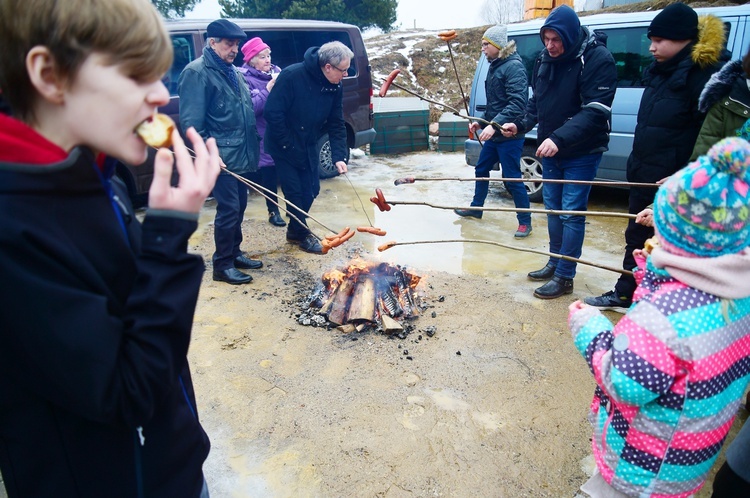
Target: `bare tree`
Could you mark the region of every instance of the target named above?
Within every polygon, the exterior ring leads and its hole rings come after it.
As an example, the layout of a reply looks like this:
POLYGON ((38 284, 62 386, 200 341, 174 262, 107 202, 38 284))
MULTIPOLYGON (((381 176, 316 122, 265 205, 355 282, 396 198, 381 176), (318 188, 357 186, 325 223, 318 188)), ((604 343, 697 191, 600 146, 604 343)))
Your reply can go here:
POLYGON ((489 24, 505 24, 522 20, 523 16, 524 0, 485 0, 482 6, 481 18, 489 24))

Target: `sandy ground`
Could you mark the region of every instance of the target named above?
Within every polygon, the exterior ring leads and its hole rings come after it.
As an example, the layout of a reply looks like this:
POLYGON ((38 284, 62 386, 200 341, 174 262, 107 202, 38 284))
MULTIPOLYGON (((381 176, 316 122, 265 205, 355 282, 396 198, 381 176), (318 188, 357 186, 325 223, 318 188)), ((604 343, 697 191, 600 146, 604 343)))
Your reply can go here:
MULTIPOLYGON (((327 256, 312 256, 285 242, 285 230, 267 224, 262 200, 252 197, 243 228, 249 253, 265 262, 250 285, 232 286, 211 280, 213 202, 208 202, 198 231, 190 241, 190 250, 203 255, 208 263, 196 316, 190 355, 201 419, 214 445, 204 468, 212 497, 573 497, 591 470, 590 427, 585 418, 595 383, 573 344, 566 325, 567 307, 572 300, 610 289, 616 274, 580 265, 574 295, 546 302, 530 297, 534 287, 524 274, 543 265, 546 259, 484 245, 450 244, 396 248, 381 254, 373 249, 384 240, 361 234, 327 256), (325 272, 346 265, 355 255, 377 261, 389 254, 397 262, 409 262, 411 270, 424 277, 424 301, 428 307, 412 323, 415 329, 403 340, 372 332, 344 334, 336 330, 299 325, 301 304, 325 272), (434 327, 434 337, 426 334, 427 327, 434 327)), ((431 174, 472 176, 459 154, 428 153, 388 158, 361 157, 353 161, 349 177, 327 180, 312 213, 334 229, 363 224, 361 207, 352 195, 352 184, 366 200, 375 184, 382 186, 388 197, 435 199, 467 204, 471 183, 426 182, 421 190, 394 190, 390 181, 422 167, 431 174)), ((493 238, 509 244, 546 249, 546 230, 542 216, 534 217, 535 231, 526 241, 513 241, 514 217, 493 212, 480 221, 459 219, 449 211, 426 208, 417 212, 395 207, 390 213, 368 212, 375 224, 390 230, 385 240, 430 238, 419 230, 433 229, 438 237, 493 238)), ((590 218, 584 257, 618 266, 624 222, 590 218)), ((623 196, 599 195, 597 208, 625 211, 623 196)), ((489 202, 509 204, 492 189, 489 202)), ((697 496, 710 497, 710 485, 697 496)))
MULTIPOLYGON (((577 298, 608 290, 614 281, 613 273, 580 265, 574 296, 544 302, 529 296, 535 285, 525 279, 525 272, 543 266, 545 258, 492 261, 501 248, 464 249, 463 259, 482 259, 489 266, 478 271, 414 269, 426 278, 424 311, 405 340, 374 333, 352 334, 297 324, 300 304, 325 272, 345 264, 355 255, 377 261, 382 256, 371 248, 377 243, 358 235, 345 250, 325 257, 307 255, 284 241, 284 229, 273 228, 258 215, 246 221, 246 233, 253 246, 251 253, 266 263, 251 285, 236 287, 213 282, 207 272, 196 317, 191 356, 202 419, 214 443, 206 468, 211 494, 220 497, 340 497, 351 496, 408 497, 446 496, 453 497, 573 497, 591 470, 590 429, 586 416, 594 384, 587 367, 573 346, 566 322, 568 304, 577 298), (424 332, 429 327, 436 329, 432 338, 424 332)), ((434 160, 444 174, 453 175, 452 166, 464 177, 473 171, 462 165, 460 154, 399 156, 380 164, 367 157, 354 162, 349 176, 356 186, 378 180, 388 196, 412 197, 406 192, 386 188, 383 176, 399 177, 402 169, 434 160), (367 175, 356 167, 366 162, 367 175)), ((625 222, 591 217, 588 256, 617 266, 625 222)), ((351 186, 341 178, 326 182, 314 213, 325 222, 335 217, 330 198, 338 198, 338 205, 359 204, 346 197, 351 186)), ((460 220, 463 235, 473 237, 472 227, 500 224, 502 242, 514 244, 506 225, 514 228, 514 218, 490 213, 482 221, 460 220)), ((419 261, 420 251, 431 264, 448 246, 416 246, 407 259, 419 261)), ((211 227, 195 236, 193 248, 208 257, 212 249, 211 227)), ((545 250, 546 229, 535 217, 536 231, 524 243, 545 250)), ((425 199, 454 199, 449 186, 431 183, 425 199)), ((471 190, 471 184, 460 184, 456 196, 471 190)), ((614 205, 613 210, 626 210, 625 205, 614 205)), ((698 496, 710 496, 709 487, 698 496)))

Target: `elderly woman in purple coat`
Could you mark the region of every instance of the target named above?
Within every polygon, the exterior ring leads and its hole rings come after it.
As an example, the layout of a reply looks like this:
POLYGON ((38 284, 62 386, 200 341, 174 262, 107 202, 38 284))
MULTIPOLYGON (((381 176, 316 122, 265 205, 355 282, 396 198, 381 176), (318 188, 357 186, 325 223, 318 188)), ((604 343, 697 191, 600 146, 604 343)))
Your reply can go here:
MULTIPOLYGON (((267 123, 263 115, 267 98, 274 85, 275 78, 282 69, 271 63, 271 49, 260 37, 254 37, 246 42, 242 47, 244 63, 240 69, 249 87, 255 111, 257 131, 261 138, 260 145, 260 152, 259 167, 261 179, 260 184, 274 194, 268 194, 273 201, 279 202, 276 196, 278 182, 275 164, 271 156, 265 152, 263 140, 267 123)), ((269 223, 281 227, 287 225, 280 215, 279 208, 268 198, 266 202, 269 214, 269 223)))

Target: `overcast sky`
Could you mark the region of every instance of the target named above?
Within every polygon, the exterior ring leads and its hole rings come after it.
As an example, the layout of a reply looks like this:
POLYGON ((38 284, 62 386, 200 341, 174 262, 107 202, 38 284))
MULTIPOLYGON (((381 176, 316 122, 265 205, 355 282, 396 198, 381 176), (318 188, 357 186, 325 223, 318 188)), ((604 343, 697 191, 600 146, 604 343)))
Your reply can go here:
MULTIPOLYGON (((448 29, 474 27, 486 24, 480 17, 480 9, 485 0, 470 0, 466 3, 455 0, 398 0, 397 21, 401 29, 410 29, 415 27, 426 29, 448 29)), ((220 17, 220 8, 217 0, 202 0, 191 13, 187 14, 186 17, 212 19, 220 17)))

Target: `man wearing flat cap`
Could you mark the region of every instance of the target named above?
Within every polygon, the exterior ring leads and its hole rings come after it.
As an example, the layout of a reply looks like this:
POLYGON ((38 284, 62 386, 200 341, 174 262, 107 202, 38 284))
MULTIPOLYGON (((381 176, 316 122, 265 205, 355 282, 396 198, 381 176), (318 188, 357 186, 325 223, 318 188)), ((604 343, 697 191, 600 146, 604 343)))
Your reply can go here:
MULTIPOLYGON (((207 43, 202 56, 186 66, 180 75, 178 85, 181 125, 184 130, 192 126, 205 138, 215 137, 222 161, 229 171, 244 176, 257 171, 259 158, 259 139, 251 96, 242 76, 233 63, 239 51, 240 44, 246 37, 245 32, 236 24, 226 19, 220 19, 210 23, 207 28, 207 43)), ((247 202, 247 186, 222 170, 213 191, 217 203, 214 231, 215 251, 213 255, 213 279, 231 284, 244 284, 252 281, 252 277, 238 269, 260 269, 263 262, 251 259, 239 249, 242 239, 241 225, 247 202)))

